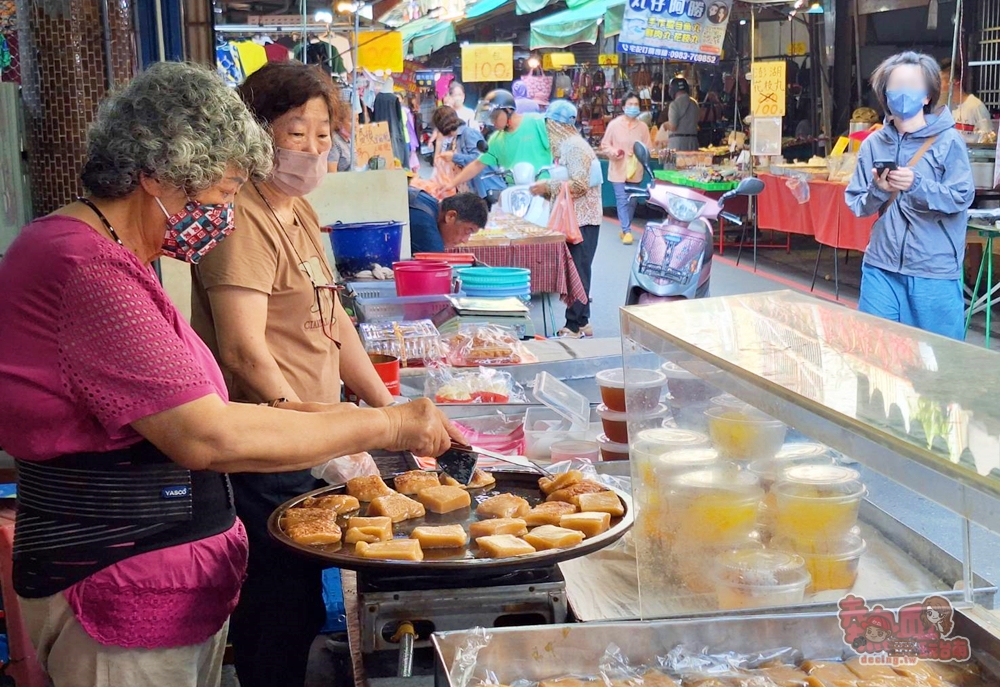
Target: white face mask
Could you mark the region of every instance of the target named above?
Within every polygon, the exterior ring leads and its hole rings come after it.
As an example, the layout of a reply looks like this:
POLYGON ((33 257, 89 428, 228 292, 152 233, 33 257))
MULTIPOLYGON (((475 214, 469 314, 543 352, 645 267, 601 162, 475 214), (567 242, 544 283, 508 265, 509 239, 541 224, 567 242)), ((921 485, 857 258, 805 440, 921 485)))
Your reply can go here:
POLYGON ((316 189, 328 171, 327 155, 323 155, 277 148, 274 168, 270 181, 282 192, 290 196, 304 196, 316 189))

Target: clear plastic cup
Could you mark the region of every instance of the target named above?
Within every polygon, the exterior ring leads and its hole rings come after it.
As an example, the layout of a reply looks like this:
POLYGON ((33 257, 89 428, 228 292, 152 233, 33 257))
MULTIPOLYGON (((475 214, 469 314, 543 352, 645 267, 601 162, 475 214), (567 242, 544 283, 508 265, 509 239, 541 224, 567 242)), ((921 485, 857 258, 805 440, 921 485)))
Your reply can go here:
POLYGON ((630 394, 627 400, 625 391, 626 383, 626 371, 622 368, 610 368, 597 373, 596 378, 603 402, 610 410, 625 412, 629 403, 633 406, 632 410, 639 412, 652 412, 657 408, 666 380, 665 376, 660 370, 628 369, 627 377, 630 394))
POLYGON ((724 554, 720 557, 716 574, 718 604, 720 610, 736 610, 801 604, 811 580, 803 558, 797 555, 778 551, 745 549, 724 554))
POLYGON ((576 459, 596 462, 600 460, 600 447, 595 441, 575 440, 563 440, 552 444, 550 448, 551 462, 555 463, 562 461, 576 459))
MULTIPOLYGON (((603 403, 597 406, 597 412, 601 419, 604 431, 611 441, 618 443, 629 443, 628 413, 611 410, 603 403)), ((641 428, 654 428, 662 426, 669 413, 665 404, 659 404, 652 412, 640 414, 632 413, 633 426, 641 428)))
POLYGON ((713 406, 706 411, 709 433, 713 444, 723 458, 731 460, 749 461, 774 457, 784 442, 786 427, 783 423, 749 406, 734 408, 723 406, 713 406))
POLYGON ((744 471, 740 471, 733 463, 725 463, 715 467, 680 474, 670 481, 667 503, 669 527, 679 545, 710 546, 722 546, 739 542, 748 538, 756 527, 757 511, 763 492, 756 477, 744 471))
MULTIPOLYGON (((672 361, 668 361, 661 366, 660 370, 666 377, 666 384, 672 401, 671 406, 682 408, 694 404, 706 404, 716 392, 714 388, 693 373, 680 367, 672 361)), ((706 365, 706 373, 714 370, 706 365)))
POLYGON ((858 472, 849 468, 832 465, 802 465, 785 470, 770 491, 774 494, 775 516, 775 537, 787 538, 797 542, 818 542, 839 540, 847 536, 857 523, 861 503, 867 492, 858 472))
POLYGON ((821 542, 800 542, 787 538, 773 540, 770 545, 772 549, 797 554, 804 559, 806 568, 811 577, 810 591, 815 592, 834 590, 850 590, 857 580, 860 561, 868 546, 858 532, 852 530, 847 536, 836 540, 821 542))
POLYGON ((629 460, 629 447, 627 443, 620 443, 611 441, 605 434, 600 434, 596 440, 600 448, 602 461, 625 461, 629 460))

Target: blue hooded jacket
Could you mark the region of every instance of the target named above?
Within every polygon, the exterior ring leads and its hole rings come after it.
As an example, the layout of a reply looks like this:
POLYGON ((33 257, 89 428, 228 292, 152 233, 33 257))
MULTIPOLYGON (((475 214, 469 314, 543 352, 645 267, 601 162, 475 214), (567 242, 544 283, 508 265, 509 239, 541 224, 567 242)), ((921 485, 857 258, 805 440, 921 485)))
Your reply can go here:
POLYGON ((914 277, 954 280, 961 278, 967 227, 967 210, 976 196, 967 147, 961 136, 954 128, 954 120, 950 112, 943 108, 934 114, 927 116, 927 125, 916 133, 900 134, 889 118, 882 129, 869 136, 860 147, 858 164, 846 191, 846 202, 855 216, 864 217, 875 215, 892 196, 875 185, 872 176, 875 161, 892 160, 900 167, 906 167, 929 137, 938 137, 914 168, 915 178, 911 189, 899 194, 874 226, 864 260, 866 264, 891 272, 914 277))

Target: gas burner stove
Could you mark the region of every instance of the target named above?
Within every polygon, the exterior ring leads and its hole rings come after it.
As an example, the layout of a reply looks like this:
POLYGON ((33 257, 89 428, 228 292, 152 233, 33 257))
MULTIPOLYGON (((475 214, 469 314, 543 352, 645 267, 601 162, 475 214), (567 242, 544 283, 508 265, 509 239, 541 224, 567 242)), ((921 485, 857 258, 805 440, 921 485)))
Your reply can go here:
POLYGON ((399 644, 393 638, 402 623, 411 622, 416 631, 415 649, 430 647, 430 633, 482 627, 486 628, 560 623, 566 622, 568 614, 565 581, 557 566, 497 574, 463 575, 421 575, 381 574, 358 571, 357 577, 362 653, 367 654, 399 650, 399 644))

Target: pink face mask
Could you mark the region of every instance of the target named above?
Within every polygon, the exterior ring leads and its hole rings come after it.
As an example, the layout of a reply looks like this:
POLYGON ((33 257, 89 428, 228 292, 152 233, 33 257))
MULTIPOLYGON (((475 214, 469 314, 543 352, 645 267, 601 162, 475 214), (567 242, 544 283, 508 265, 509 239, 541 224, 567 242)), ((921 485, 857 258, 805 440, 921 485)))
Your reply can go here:
POLYGON ((322 155, 277 148, 274 170, 272 174, 271 181, 279 190, 287 195, 296 197, 306 195, 316 189, 328 171, 327 155, 322 155))

